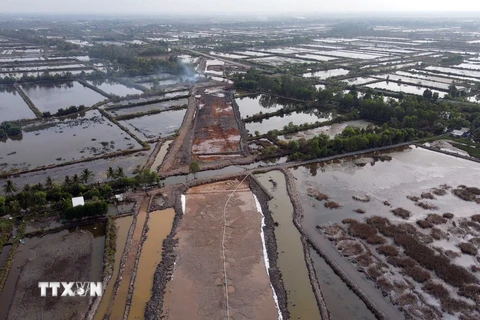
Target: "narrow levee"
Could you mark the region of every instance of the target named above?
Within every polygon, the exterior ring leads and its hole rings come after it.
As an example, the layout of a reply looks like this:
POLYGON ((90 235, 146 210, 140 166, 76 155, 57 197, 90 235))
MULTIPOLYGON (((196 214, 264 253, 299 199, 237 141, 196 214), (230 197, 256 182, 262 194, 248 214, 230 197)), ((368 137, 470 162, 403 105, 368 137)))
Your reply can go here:
POLYGON ((127 217, 122 217, 115 220, 115 225, 117 229, 116 236, 116 244, 115 261, 112 276, 102 297, 102 300, 98 308, 94 319, 98 320, 102 320, 107 311, 109 302, 112 299, 113 289, 119 273, 121 259, 124 251, 129 230, 133 220, 133 216, 125 216, 127 217))
POLYGON ((107 314, 110 319, 123 319, 130 282, 135 268, 136 259, 139 248, 140 249, 142 234, 146 218, 149 198, 145 197, 142 202, 138 213, 134 232, 128 250, 124 269, 120 276, 122 276, 118 288, 112 304, 110 304, 107 314))
POLYGON ((277 241, 278 261, 278 265, 281 272, 287 294, 288 308, 291 319, 321 319, 316 300, 312 288, 305 263, 305 259, 299 233, 293 222, 293 207, 287 192, 284 174, 279 171, 273 171, 266 174, 257 175, 256 177, 274 198, 268 202, 268 206, 274 220, 278 225, 275 229, 275 236, 277 241))
POLYGON ((162 243, 171 230, 175 212, 173 208, 156 211, 149 213, 149 218, 147 223, 148 229, 146 236, 148 237, 143 244, 140 259, 138 265, 134 284, 134 288, 131 306, 129 312, 128 319, 143 319, 145 311, 146 304, 150 299, 153 280, 156 267, 162 258, 162 243))

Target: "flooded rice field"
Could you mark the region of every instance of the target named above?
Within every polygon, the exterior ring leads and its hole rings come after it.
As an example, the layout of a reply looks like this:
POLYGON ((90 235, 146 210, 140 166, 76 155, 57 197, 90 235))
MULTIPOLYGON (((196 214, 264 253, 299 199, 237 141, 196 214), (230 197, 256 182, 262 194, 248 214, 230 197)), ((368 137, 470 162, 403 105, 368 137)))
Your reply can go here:
POLYGON ((129 313, 128 319, 144 319, 146 303, 150 300, 153 280, 155 271, 162 258, 162 243, 171 230, 175 212, 173 208, 163 210, 150 212, 147 224, 148 227, 147 238, 143 244, 141 251, 141 255, 138 263, 136 276, 134 283, 134 288, 131 307, 129 313))
POLYGON ((144 93, 140 90, 133 88, 128 87, 124 85, 111 80, 103 80, 97 81, 99 80, 95 80, 93 81, 88 81, 86 82, 90 84, 109 94, 111 94, 122 97, 123 96, 135 94, 141 94, 144 93))
POLYGON ((87 87, 86 87, 75 81, 73 82, 32 84, 22 84, 21 87, 24 92, 32 101, 37 108, 42 112, 46 111, 54 113, 61 108, 67 108, 73 105, 77 106, 82 105, 89 107, 100 101, 105 100, 105 97, 87 87))
POLYGON ((188 104, 188 98, 182 98, 184 99, 179 99, 160 102, 153 102, 153 103, 125 108, 113 109, 109 109, 108 112, 115 116, 131 114, 138 113, 143 113, 155 110, 166 110, 170 108, 179 106, 183 106, 188 104))
POLYGON ((120 121, 120 123, 133 130, 133 132, 137 131, 141 133, 144 139, 149 139, 161 137, 166 137, 174 134, 177 129, 179 129, 182 123, 186 110, 174 110, 170 111, 166 111, 158 114, 145 116, 124 121, 120 121))
POLYGON ((144 163, 146 162, 154 147, 154 145, 150 145, 151 147, 150 151, 141 151, 127 155, 109 158, 105 159, 101 159, 54 168, 33 172, 27 173, 9 178, 21 189, 27 183, 32 185, 40 182, 43 183, 46 181, 47 177, 51 177, 55 183, 62 183, 67 175, 71 177, 75 174, 80 175, 82 170, 87 169, 93 172, 92 183, 105 181, 107 178, 106 172, 109 167, 115 168, 122 167, 126 176, 133 176, 138 168, 144 163))
POLYGON ((332 77, 346 75, 347 75, 350 71, 342 68, 337 68, 339 69, 335 69, 320 71, 314 71, 303 74, 303 77, 312 77, 320 79, 326 79, 330 77, 332 77))
MULTIPOLYGON (((477 178, 480 173, 480 164, 418 147, 413 147, 403 151, 390 152, 385 154, 393 158, 389 161, 376 161, 371 158, 365 157, 355 160, 349 160, 323 165, 315 164, 308 167, 299 167, 291 170, 296 179, 297 188, 304 207, 304 226, 314 232, 317 225, 339 222, 346 218, 358 218, 359 214, 353 211, 359 209, 366 211, 363 216, 381 215, 393 221, 405 221, 393 215, 391 210, 400 207, 409 211, 413 214, 406 220, 412 222, 425 218, 430 211, 422 209, 406 197, 424 192, 444 184, 454 187, 461 185, 474 186, 478 183, 477 178), (322 202, 308 196, 308 187, 319 191, 341 206, 337 209, 327 209, 322 202), (353 199, 353 196, 370 198, 369 202, 361 202, 353 199)), ((478 212, 478 205, 473 202, 462 202, 462 209, 460 210, 453 194, 448 194, 434 200, 439 213, 450 212, 455 212, 456 216, 470 216, 478 212)))
POLYGON ((115 261, 112 276, 103 294, 102 299, 98 308, 95 315, 95 320, 102 320, 104 315, 107 311, 109 302, 112 296, 115 282, 119 273, 121 259, 124 251, 129 230, 133 220, 133 216, 125 216, 127 217, 122 217, 115 220, 115 225, 117 230, 116 233, 115 261))
POLYGON ((264 134, 273 129, 281 130, 290 123, 293 123, 294 125, 298 125, 306 123, 325 122, 331 120, 331 114, 316 111, 317 115, 311 111, 300 111, 298 112, 293 112, 289 114, 285 114, 284 116, 276 116, 265 119, 258 122, 251 122, 245 124, 247 130, 252 134, 258 130, 260 134, 264 134))
POLYGON ((265 174, 257 175, 256 177, 274 198, 268 202, 268 207, 272 214, 273 220, 279 224, 275 229, 278 257, 277 264, 281 273, 287 295, 288 307, 291 319, 297 319, 310 320, 321 319, 317 304, 311 285, 305 261, 302 244, 300 240, 300 234, 293 223, 293 207, 287 192, 285 178, 282 172, 278 171, 273 171, 265 174))
POLYGON ((0 297, 0 319, 27 319, 36 318, 38 314, 43 314, 54 320, 60 313, 70 319, 76 314, 84 314, 88 308, 88 299, 80 300, 49 298, 42 298, 38 293, 38 279, 45 279, 41 281, 57 281, 61 279, 74 279, 78 281, 102 281, 103 251, 105 239, 105 226, 103 222, 70 230, 66 230, 53 234, 48 234, 42 237, 25 238, 25 245, 19 245, 4 287, 0 297), (50 277, 55 274, 55 279, 50 277))
POLYGON ((332 269, 325 261, 315 250, 311 249, 310 252, 321 288, 323 294, 332 319, 372 320, 377 319, 374 315, 353 291, 352 292, 343 281, 332 269))
POLYGON ((0 122, 13 120, 28 119, 34 119, 36 116, 30 109, 23 99, 13 86, 0 86, 0 122))
POLYGON ((97 110, 91 110, 82 115, 57 120, 37 122, 23 127, 23 134, 14 140, 9 139, 4 142, 0 140, 0 171, 8 171, 14 169, 32 169, 37 167, 97 156, 128 149, 142 148, 141 146, 125 132, 102 116, 97 110))
POLYGON ((349 127, 366 128, 370 125, 374 125, 371 122, 363 120, 353 120, 351 121, 347 121, 340 123, 336 123, 308 130, 282 136, 279 136, 280 139, 288 141, 291 140, 298 140, 304 138, 308 140, 312 138, 321 134, 327 134, 330 138, 334 138, 338 134, 342 133, 345 128, 349 127))
POLYGON ((239 108, 240 114, 242 118, 247 118, 261 112, 265 113, 269 113, 274 112, 284 107, 284 105, 277 103, 278 99, 272 97, 268 95, 258 95, 254 96, 246 96, 234 99, 239 108))

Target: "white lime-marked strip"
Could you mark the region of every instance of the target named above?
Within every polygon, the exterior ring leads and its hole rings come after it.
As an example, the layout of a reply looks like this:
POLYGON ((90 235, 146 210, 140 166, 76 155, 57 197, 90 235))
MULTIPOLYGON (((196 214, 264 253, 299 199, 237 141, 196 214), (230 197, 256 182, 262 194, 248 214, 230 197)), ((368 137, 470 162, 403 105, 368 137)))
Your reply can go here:
POLYGON ((182 194, 181 196, 182 210, 182 214, 185 214, 186 206, 186 196, 182 194))
MULTIPOLYGON (((267 252, 265 238, 263 228, 266 226, 265 221, 265 217, 262 210, 261 206, 255 194, 252 193, 254 198, 257 211, 261 214, 261 236, 263 251, 264 262, 265 264, 267 274, 269 277, 269 266, 270 268, 268 254, 267 252)), ((283 317, 278 303, 278 299, 274 288, 273 287, 272 283, 270 281, 270 286, 272 290, 273 294, 273 298, 278 312, 278 318, 279 320, 283 320, 283 317)))

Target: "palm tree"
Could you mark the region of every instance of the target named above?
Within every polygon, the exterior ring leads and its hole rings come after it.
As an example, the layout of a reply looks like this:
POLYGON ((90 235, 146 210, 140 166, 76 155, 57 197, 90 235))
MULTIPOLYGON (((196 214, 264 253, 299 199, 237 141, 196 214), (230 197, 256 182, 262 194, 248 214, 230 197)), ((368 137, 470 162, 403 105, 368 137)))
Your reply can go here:
POLYGON ((74 184, 78 184, 79 180, 79 178, 77 174, 75 174, 72 179, 72 183, 74 184))
POLYGON ((18 190, 17 186, 10 180, 7 180, 5 185, 3 187, 3 191, 7 194, 14 195, 12 194, 18 191, 18 190))
POLYGON ((107 179, 114 179, 116 177, 116 173, 114 169, 111 167, 109 167, 107 171, 107 175, 106 173, 107 179))
POLYGON ((117 167, 115 173, 117 178, 121 178, 125 177, 124 169, 121 167, 117 167))
POLYGON ((48 189, 53 189, 54 185, 54 183, 51 177, 49 175, 46 179, 46 181, 45 185, 47 188, 48 189))
POLYGON ((29 185, 28 183, 24 185, 23 190, 23 191, 28 192, 32 189, 31 188, 30 183, 29 185))
POLYGON ((93 172, 89 170, 87 168, 83 170, 80 177, 81 181, 83 181, 86 185, 93 177, 93 172))
POLYGON ((69 176, 67 175, 66 177, 65 175, 64 184, 66 186, 70 185, 71 181, 69 176))

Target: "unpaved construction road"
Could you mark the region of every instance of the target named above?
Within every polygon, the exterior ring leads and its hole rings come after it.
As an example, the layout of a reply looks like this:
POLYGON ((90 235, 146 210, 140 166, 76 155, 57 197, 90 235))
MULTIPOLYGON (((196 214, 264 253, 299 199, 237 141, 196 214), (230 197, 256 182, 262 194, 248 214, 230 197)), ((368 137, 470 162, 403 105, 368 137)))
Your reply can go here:
MULTIPOLYGON (((186 196, 186 211, 177 229, 178 246, 174 249, 178 257, 172 281, 168 282, 163 308, 163 314, 166 319, 182 320, 209 319, 226 319, 226 300, 222 254, 223 212, 226 201, 232 192, 239 184, 239 180, 230 180, 191 188, 186 196)), ((225 242, 226 270, 228 282, 228 306, 231 319, 279 319, 269 278, 265 266, 261 236, 261 214, 257 211, 252 193, 247 183, 243 183, 231 198, 226 208, 226 229, 225 242)))

